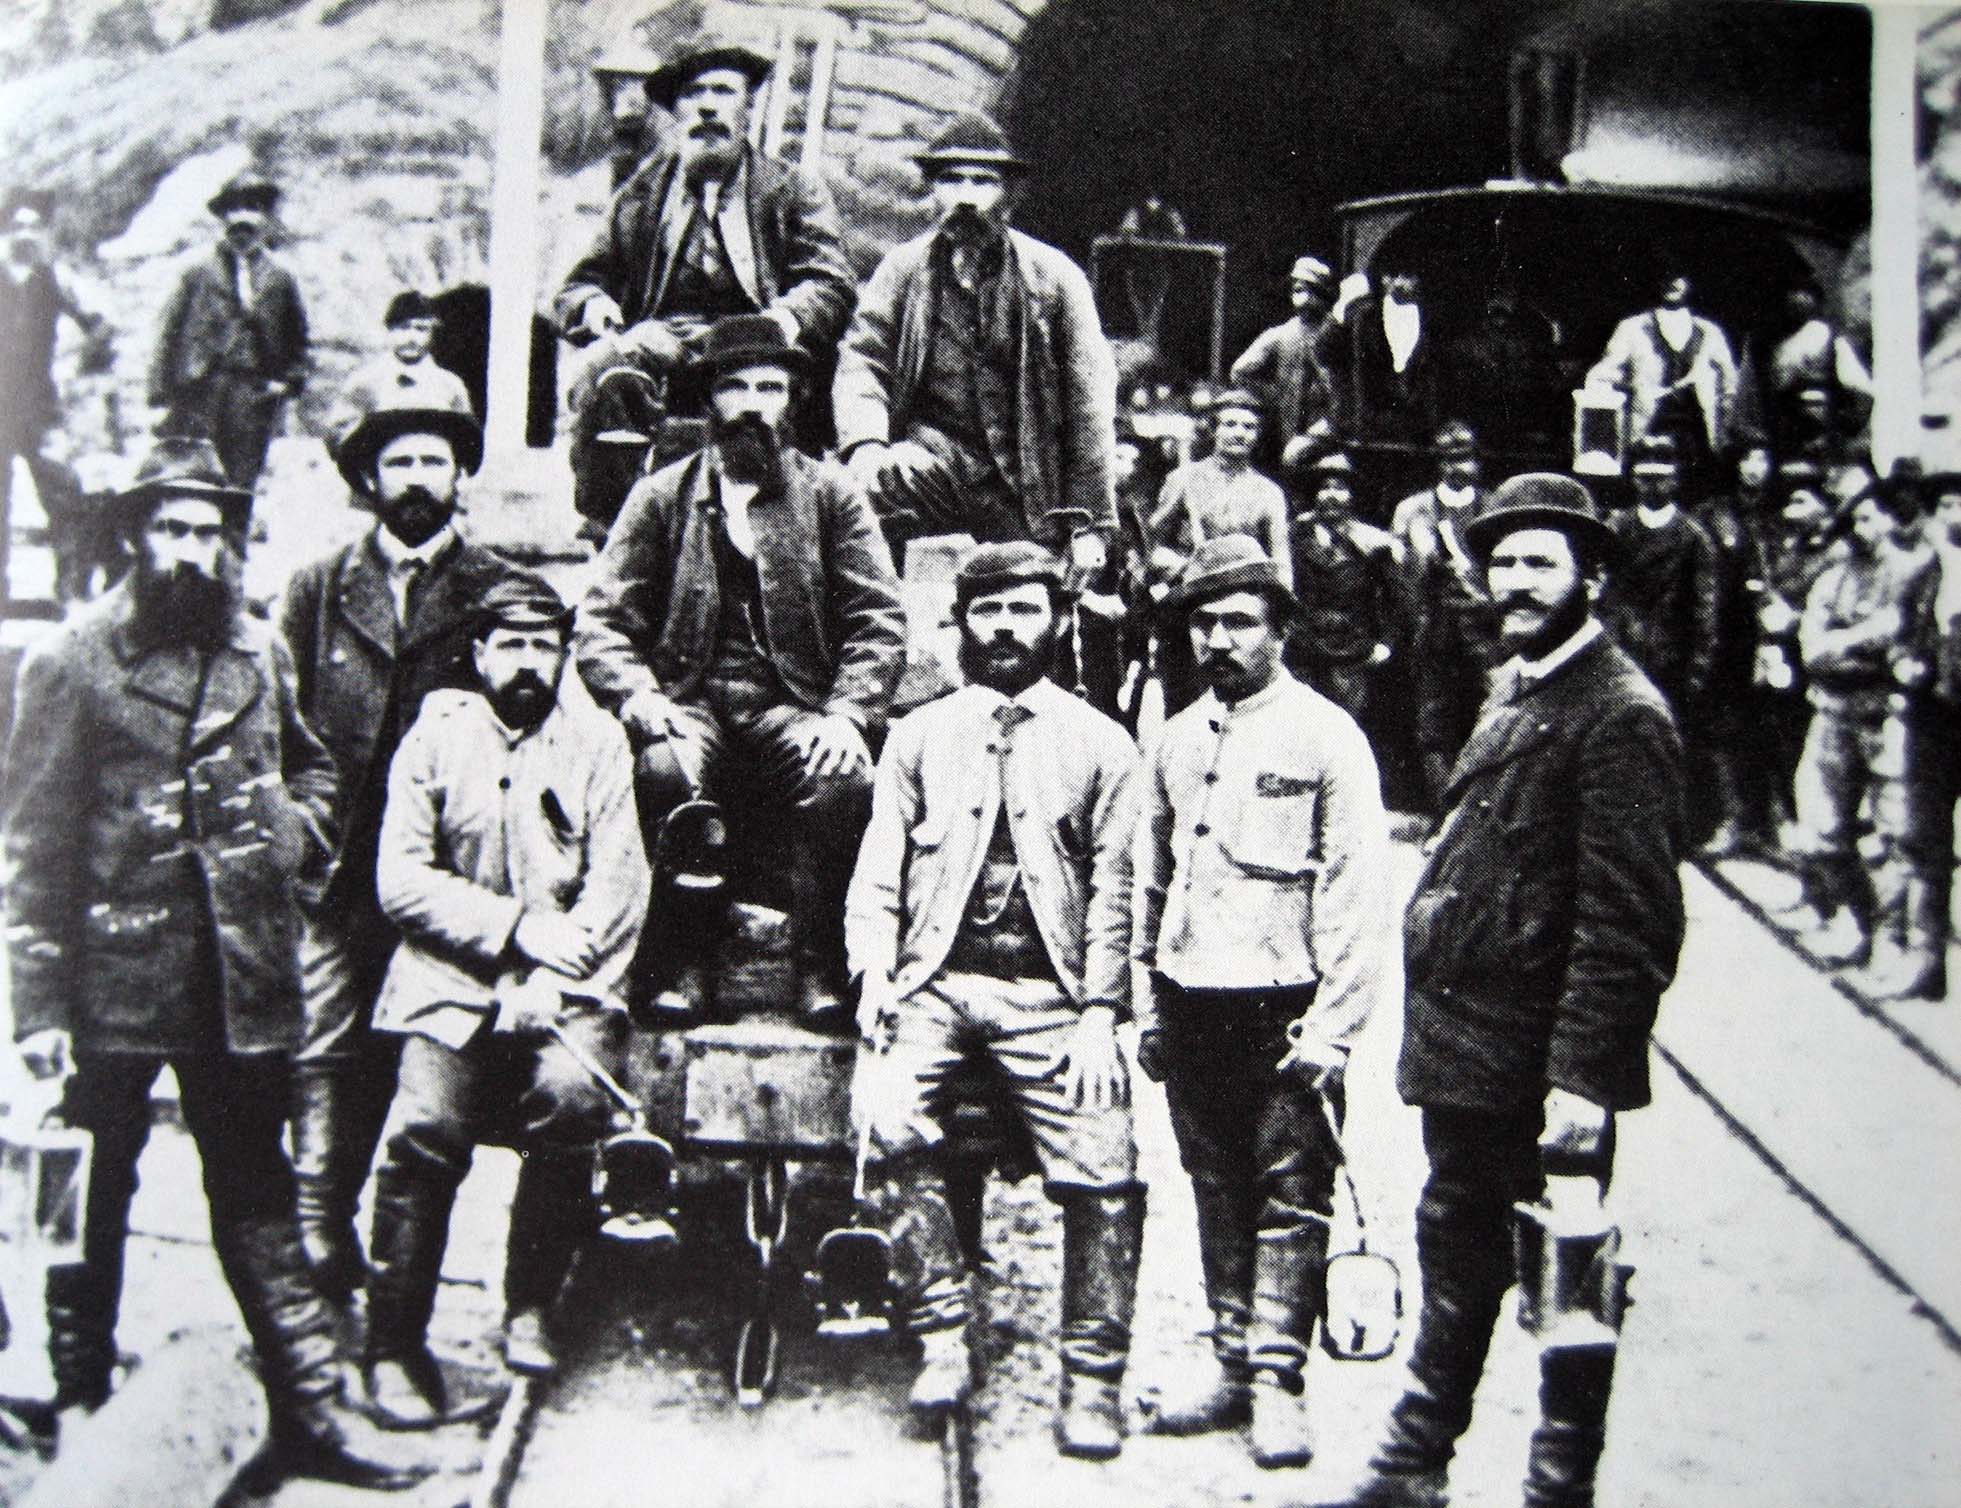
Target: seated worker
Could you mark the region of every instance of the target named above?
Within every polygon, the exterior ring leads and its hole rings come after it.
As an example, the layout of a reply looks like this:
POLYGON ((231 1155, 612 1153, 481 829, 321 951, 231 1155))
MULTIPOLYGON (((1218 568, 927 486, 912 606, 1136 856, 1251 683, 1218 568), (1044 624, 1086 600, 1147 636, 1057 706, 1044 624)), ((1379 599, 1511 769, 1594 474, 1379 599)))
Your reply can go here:
MULTIPOLYGON (((579 613, 575 647, 580 673, 600 704, 618 715, 636 752, 639 807, 650 853, 667 814, 700 791, 715 796, 734 767, 784 816, 793 947, 800 975, 799 1008, 814 1021, 843 1012, 843 891, 869 799, 871 758, 866 742, 883 724, 904 660, 904 620, 891 560, 870 505, 837 467, 812 460, 789 444, 789 414, 810 360, 769 317, 724 319, 707 337, 701 367, 711 389, 708 445, 637 483, 620 512, 579 613)), ((719 919, 694 905, 664 907, 657 965, 670 981, 653 1005, 676 1022, 695 1018, 707 1003, 706 950, 719 919)))
POLYGON ((1145 1196, 1136 1179, 1128 1078, 1114 1026, 1130 995, 1127 963, 1133 745, 1116 724, 1046 678, 1063 623, 1063 562, 1039 545, 1023 542, 978 547, 954 583, 965 686, 897 722, 878 767, 871 820, 851 883, 846 926, 854 971, 862 977, 859 1023, 867 1042, 854 1076, 855 1109, 877 1155, 868 1201, 897 1243, 901 1296, 925 1354, 909 1403, 926 1417, 957 1407, 971 1388, 968 1277, 937 1159, 948 1086, 971 1056, 982 1056, 1005 1081, 1063 1215, 1062 1390, 1056 1428, 1062 1454, 1104 1460, 1121 1451, 1120 1385, 1126 1368, 1145 1196))
POLYGON ((543 1317, 596 1219, 592 1198, 593 1146, 608 1128, 610 1107, 597 1083, 547 1031, 555 1024, 601 1062, 615 1055, 625 1012, 616 1008, 644 919, 649 877, 633 802, 631 756, 621 729, 572 685, 561 688, 572 612, 545 582, 512 574, 486 592, 472 652, 480 690, 433 690, 392 763, 376 880, 382 908, 402 935, 377 1003, 375 1027, 403 1035, 399 1076, 376 1186, 365 1366, 371 1403, 381 1422, 399 1428, 432 1427, 447 1415, 442 1377, 426 1341, 455 1195, 479 1142, 516 1143, 524 1157, 512 1203, 505 1271, 505 1357, 512 1370, 547 1374, 554 1366, 543 1317))

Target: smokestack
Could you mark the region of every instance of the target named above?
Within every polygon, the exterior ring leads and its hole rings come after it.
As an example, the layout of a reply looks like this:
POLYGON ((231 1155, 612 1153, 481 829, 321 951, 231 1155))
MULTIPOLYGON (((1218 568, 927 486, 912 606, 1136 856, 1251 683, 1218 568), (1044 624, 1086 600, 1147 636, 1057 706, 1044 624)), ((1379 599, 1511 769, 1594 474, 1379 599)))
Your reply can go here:
POLYGON ((1578 147, 1583 121, 1583 57, 1575 51, 1541 47, 1525 47, 1514 52, 1509 70, 1511 169, 1514 180, 1537 182, 1563 182, 1563 160, 1578 147))

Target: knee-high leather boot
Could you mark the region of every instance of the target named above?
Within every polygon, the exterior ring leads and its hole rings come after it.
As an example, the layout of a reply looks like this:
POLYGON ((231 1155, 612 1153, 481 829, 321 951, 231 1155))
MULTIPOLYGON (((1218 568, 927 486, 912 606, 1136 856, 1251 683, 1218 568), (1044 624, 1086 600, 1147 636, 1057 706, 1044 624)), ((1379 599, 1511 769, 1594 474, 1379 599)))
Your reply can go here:
POLYGON ((1183 1385, 1166 1390, 1151 1402, 1146 1421, 1147 1432, 1183 1436, 1240 1427, 1251 1418, 1251 1396, 1247 1356, 1247 1330, 1253 1283, 1254 1214, 1252 1189, 1194 1184, 1202 1272, 1212 1316, 1210 1364, 1197 1370, 1183 1385))
POLYGON ((594 1155, 590 1148, 531 1147, 524 1158, 511 1208, 505 1267, 506 1361, 517 1371, 540 1375, 553 1371, 556 1362, 544 1331, 544 1317, 559 1293, 570 1266, 592 1233, 596 1215, 591 1191, 594 1155))
POLYGON ((1248 1349, 1253 1405, 1251 1445, 1255 1463, 1268 1468, 1305 1465, 1312 1455, 1305 1389, 1305 1364, 1314 1326, 1325 1308, 1327 1225, 1304 1215, 1287 1226, 1259 1231, 1255 1250, 1251 1334, 1248 1349))
POLYGON ((358 1082, 365 1070, 365 1063, 304 1063, 295 1069, 291 1129, 297 1190, 296 1207, 302 1248, 321 1294, 331 1302, 343 1305, 366 1279, 366 1266, 354 1223, 356 1207, 369 1170, 382 1122, 370 1103, 377 1097, 358 1082))
POLYGON ((1102 1461, 1120 1453, 1123 1433, 1120 1390, 1128 1359, 1145 1209, 1145 1187, 1135 1184, 1117 1191, 1070 1190, 1063 1197, 1063 1265, 1061 1307, 1061 1394, 1056 1422, 1057 1445, 1062 1455, 1102 1461))
POLYGON ((371 1405, 384 1428, 426 1428, 442 1421, 448 1406, 441 1370, 427 1347, 427 1330, 433 1310, 458 1176, 435 1165, 400 1167, 386 1165, 377 1183, 371 1271, 368 1286, 368 1331, 364 1364, 371 1405))
POLYGON ((1617 1348, 1608 1344, 1547 1350, 1541 1357, 1540 1421, 1531 1439, 1523 1495, 1524 1508, 1594 1508, 1594 1473, 1605 1443, 1605 1425, 1617 1348))

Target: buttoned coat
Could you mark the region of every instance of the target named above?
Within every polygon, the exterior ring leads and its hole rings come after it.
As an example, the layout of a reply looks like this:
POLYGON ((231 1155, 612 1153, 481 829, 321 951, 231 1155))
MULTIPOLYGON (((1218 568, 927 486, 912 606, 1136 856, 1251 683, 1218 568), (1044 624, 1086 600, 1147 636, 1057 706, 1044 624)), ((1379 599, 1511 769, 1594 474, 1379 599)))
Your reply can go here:
POLYGON ((1678 865, 1683 849, 1682 748, 1664 699, 1628 656, 1603 634, 1545 677, 1516 694, 1502 680, 1445 785, 1443 815, 1405 917, 1406 1017, 1397 1085, 1408 1104, 1512 1112, 1535 1106, 1555 1084, 1612 1110, 1636 1108, 1649 1100, 1648 1041, 1661 995, 1674 975, 1685 923, 1678 865))
MULTIPOLYGON (((836 345, 855 303, 855 279, 844 248, 841 224, 828 188, 816 174, 789 167, 752 150, 746 152, 741 195, 730 195, 716 218, 732 271, 759 312, 782 310, 796 317, 799 343, 814 356, 825 356, 836 345)), ((568 341, 582 345, 594 338, 582 324, 585 304, 597 293, 612 298, 629 327, 657 314, 674 270, 679 238, 661 225, 661 213, 680 166, 678 155, 666 150, 647 159, 616 193, 595 243, 570 271, 553 305, 553 318, 568 341)))
MULTIPOLYGON (((882 726, 904 659, 904 617, 891 558, 870 505, 835 466, 786 449, 782 489, 757 495, 750 505, 764 631, 770 663, 793 700, 809 710, 843 715, 866 731, 882 726)), ((676 700, 689 699, 710 667, 721 606, 712 532, 723 527, 709 453, 701 450, 636 483, 611 531, 578 615, 574 648, 580 673, 599 704, 615 712, 638 690, 657 690, 676 700)))
POLYGON ((509 569, 498 557, 464 541, 437 555, 418 591, 414 616, 405 629, 399 625, 384 563, 370 534, 298 569, 287 585, 277 620, 296 667, 299 711, 333 755, 343 783, 342 835, 329 895, 329 908, 342 922, 381 921, 375 896, 374 867, 390 758, 430 690, 476 686, 471 647, 477 606, 488 586, 509 569))
MULTIPOLYGON (((1017 346, 1013 433, 998 460, 1021 502, 1034 539, 1063 546, 1078 528, 1116 528, 1113 457, 1117 375, 1114 355, 1102 331, 1088 279, 1062 251, 1011 229, 1003 273, 1020 296, 1009 301, 1009 320, 1017 346)), ((936 309, 935 230, 893 248, 873 271, 840 352, 833 399, 840 449, 906 438, 926 369, 936 309)))
POLYGON ((230 253, 222 246, 210 256, 191 265, 184 274, 164 314, 150 379, 150 403, 167 408, 196 404, 198 386, 216 374, 282 381, 297 391, 306 377, 308 330, 300 292, 291 274, 268 255, 260 258, 254 268, 253 297, 249 307, 241 304, 230 253))
POLYGON ((1046 679, 1023 696, 1038 715, 1016 729, 1009 747, 1006 789, 999 775, 1002 733, 993 715, 1001 700, 970 686, 914 711, 894 725, 876 773, 872 813, 847 895, 846 934, 851 971, 891 978, 900 999, 938 975, 956 939, 1004 802, 1030 910, 1062 989, 1078 1005, 1104 1005, 1127 1011, 1135 747, 1118 724, 1046 679))
POLYGON ((243 1053, 291 1050, 298 1042, 301 1020, 297 951, 302 895, 310 898, 327 865, 336 783, 332 760, 299 716, 290 658, 270 629, 241 616, 226 647, 207 657, 187 647, 147 647, 132 630, 133 594, 127 582, 59 627, 31 650, 22 665, 7 766, 3 830, 15 1033, 65 1027, 81 1050, 179 1054, 224 1045, 243 1053))
POLYGON ((1430 308, 1420 305, 1419 338, 1404 369, 1397 373, 1383 322, 1381 296, 1369 293, 1351 303, 1340 321, 1328 320, 1318 335, 1316 353, 1323 367, 1334 375, 1339 394, 1342 431, 1363 438, 1427 446, 1442 416, 1444 364, 1430 308))
POLYGON ((1670 700, 1679 714, 1685 714, 1705 697, 1711 685, 1718 646, 1720 575, 1716 548, 1701 525, 1679 508, 1673 520, 1651 529, 1632 511, 1617 515, 1612 523, 1620 542, 1620 558, 1613 573, 1604 617, 1619 642, 1670 700))

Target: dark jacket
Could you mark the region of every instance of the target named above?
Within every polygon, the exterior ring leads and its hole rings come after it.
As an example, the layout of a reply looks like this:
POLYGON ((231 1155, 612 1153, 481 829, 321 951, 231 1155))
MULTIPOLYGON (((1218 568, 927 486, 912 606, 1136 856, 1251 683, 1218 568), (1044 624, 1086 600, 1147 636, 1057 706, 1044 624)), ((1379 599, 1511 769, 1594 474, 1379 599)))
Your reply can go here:
MULTIPOLYGON (((1007 311, 1018 350, 1014 434, 1002 471, 1020 499, 1034 538, 1065 547, 1073 531, 1085 528, 1116 529, 1113 459, 1116 398, 1116 362, 1101 328, 1089 281, 1072 260, 1055 248, 1010 229, 1006 272, 1020 294, 1007 311)), ((871 275, 840 355, 832 397, 841 452, 860 444, 905 439, 916 414, 916 398, 927 367, 936 296, 936 231, 929 231, 891 250, 871 275)))
POLYGON ((371 534, 299 569, 288 583, 279 612, 279 625, 296 667, 299 710, 335 758, 343 786, 342 837, 328 900, 337 918, 380 921, 375 893, 374 866, 389 761, 428 693, 437 688, 475 689, 477 681, 470 653, 475 609, 486 588, 509 568, 483 548, 460 542, 436 558, 417 594, 416 613, 406 632, 400 630, 383 563, 371 534))
POLYGON ((50 268, 36 267, 22 283, 0 268, 0 379, 5 379, 6 400, 0 404, 0 447, 6 454, 37 447, 41 437, 58 419, 60 410, 53 366, 59 319, 64 313, 84 324, 88 323, 50 268))
POLYGON ((306 318, 298 287, 290 273, 268 255, 260 258, 254 269, 253 299, 249 309, 240 304, 231 254, 224 246, 186 270, 166 310, 151 371, 149 398, 153 405, 166 408, 190 399, 198 385, 215 373, 285 382, 296 391, 305 379, 308 335, 306 318))
POLYGON ((132 591, 127 582, 37 643, 22 664, 7 769, 3 826, 15 1033, 63 1026, 83 1051, 189 1052, 216 1046, 215 1026, 234 1052, 288 1051, 297 1045, 301 1022, 297 951, 302 893, 310 898, 327 866, 336 784, 332 761, 298 714, 290 658, 271 630, 246 617, 236 622, 230 644, 207 662, 189 648, 147 649, 131 635, 132 591))
POLYGON ((1397 1087, 1408 1104, 1514 1112, 1538 1104, 1553 1084, 1613 1110, 1648 1102, 1648 1041, 1661 995, 1674 975, 1685 922, 1677 865, 1683 848, 1682 747, 1663 698, 1624 652, 1603 635, 1534 686, 1488 711, 1456 762, 1444 794, 1445 811, 1404 921, 1408 1000, 1397 1087))
POLYGON ((1612 522, 1620 541, 1621 556, 1612 574, 1606 620, 1615 637, 1682 715, 1710 691, 1718 644, 1719 572, 1716 548, 1700 524, 1679 508, 1674 520, 1659 528, 1645 527, 1633 510, 1617 515, 1612 522))
MULTIPOLYGON (((726 217, 722 229, 735 273, 759 311, 786 310, 798 320, 800 344, 815 356, 825 356, 841 336, 855 300, 855 280, 844 250, 841 224, 829 191, 820 177, 751 151, 747 153, 741 224, 732 238, 726 217), (741 227, 747 230, 748 256, 738 247, 741 227)), ((592 337, 580 327, 584 305, 597 292, 614 299, 628 327, 655 315, 674 267, 659 216, 680 163, 673 152, 663 152, 648 159, 616 193, 597 239, 568 275, 553 305, 553 318, 566 338, 581 345, 592 337)), ((723 216, 736 214, 732 203, 723 216)))
MULTIPOLYGON (((881 725, 904 663, 905 625, 892 561, 870 505, 835 466, 786 449, 784 488, 751 504, 763 622, 770 662, 793 700, 810 710, 845 715, 865 731, 881 725)), ((575 650, 581 675, 601 705, 616 712, 637 691, 654 688, 679 701, 689 698, 710 666, 720 608, 712 531, 721 527, 707 451, 699 450, 637 483, 613 527, 578 615, 575 650)))
POLYGON ((1319 333, 1316 353, 1325 369, 1335 374, 1340 394, 1340 426, 1343 433, 1365 439, 1428 446, 1442 415, 1443 360, 1432 310, 1420 304, 1419 339, 1403 372, 1397 373, 1383 327, 1380 295, 1368 294, 1354 300, 1340 322, 1330 320, 1319 333))

